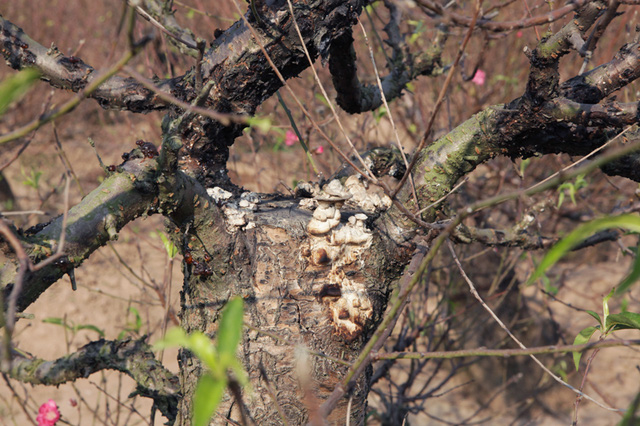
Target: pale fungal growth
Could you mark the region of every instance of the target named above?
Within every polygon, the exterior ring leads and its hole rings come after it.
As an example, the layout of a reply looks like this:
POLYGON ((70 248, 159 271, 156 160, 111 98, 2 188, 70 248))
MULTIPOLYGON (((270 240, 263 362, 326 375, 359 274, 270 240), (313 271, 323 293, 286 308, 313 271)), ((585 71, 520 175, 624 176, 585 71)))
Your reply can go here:
MULTIPOLYGON (((315 235, 327 234, 332 229, 339 225, 341 216, 340 209, 342 205, 351 195, 340 190, 336 190, 335 185, 332 187, 330 184, 325 186, 324 191, 318 196, 314 198, 318 205, 314 211, 312 218, 307 227, 308 232, 315 235)), ((339 189, 342 189, 341 184, 339 189)), ((338 181, 331 181, 339 183, 338 181)))
POLYGON ((323 192, 329 195, 336 197, 341 197, 350 198, 351 196, 348 191, 346 191, 344 187, 339 180, 335 179, 323 187, 323 192))
POLYGON ((317 235, 321 235, 328 232, 339 224, 341 216, 339 209, 335 207, 334 203, 332 201, 328 201, 317 199, 318 206, 314 211, 312 218, 307 227, 310 234, 317 235))
POLYGON ((362 332, 363 326, 372 315, 373 311, 371 302, 366 295, 365 289, 360 289, 348 283, 342 286, 342 296, 332 306, 331 311, 334 323, 339 331, 347 340, 351 340, 357 337, 362 332))
POLYGON ((359 175, 351 175, 345 182, 345 190, 353 197, 350 201, 350 204, 354 204, 365 211, 373 213, 387 210, 391 206, 392 202, 388 196, 384 194, 379 195, 368 191, 366 184, 359 175))
POLYGON ((241 194, 241 200, 244 200, 252 204, 258 204, 260 200, 259 195, 253 192, 248 191, 241 194))
POLYGON ((233 195, 232 193, 225 190, 219 187, 216 187, 212 188, 207 188, 207 194, 218 204, 222 203, 230 199, 233 195))
POLYGON ((350 244, 363 245, 369 242, 372 238, 372 234, 365 228, 364 223, 368 217, 364 214, 360 213, 349 218, 349 222, 347 226, 342 227, 331 234, 331 244, 336 245, 350 244))
POLYGON ((347 205, 371 213, 376 213, 387 210, 392 204, 391 199, 380 190, 374 187, 369 188, 366 181, 359 175, 352 175, 347 178, 343 185, 338 179, 334 179, 324 186, 321 190, 318 185, 307 182, 299 182, 295 190, 295 195, 302 198, 299 203, 299 207, 305 209, 312 209, 315 204, 315 200, 325 197, 328 195, 345 198, 347 205), (314 197, 311 202, 309 197, 314 197))
POLYGON ((259 196, 252 192, 246 192, 241 195, 239 201, 228 201, 232 194, 217 187, 212 190, 219 190, 214 193, 222 197, 216 199, 209 190, 207 191, 219 204, 222 199, 222 210, 226 217, 227 230, 231 233, 235 233, 238 229, 248 230, 256 227, 255 223, 248 219, 250 213, 257 210, 257 206, 259 202, 259 196))
POLYGON ((227 219, 227 223, 229 227, 239 227, 243 226, 247 224, 246 216, 245 212, 237 208, 233 205, 229 206, 230 205, 224 205, 222 209, 227 219))
POLYGON ((314 199, 310 198, 304 198, 300 199, 298 207, 302 209, 308 210, 312 210, 317 207, 317 203, 314 199))
MULTIPOLYGON (((353 273, 362 267, 357 263, 363 261, 362 256, 373 243, 373 234, 364 226, 368 216, 361 212, 349 217, 347 223, 340 223, 341 215, 340 209, 345 202, 351 204, 353 196, 338 180, 332 180, 313 200, 317 206, 307 227, 309 234, 309 245, 301 249, 300 256, 316 268, 329 268, 325 279, 319 280, 312 285, 311 292, 321 299, 329 311, 329 315, 337 334, 350 341, 361 335, 365 325, 373 316, 372 304, 362 277, 355 277, 353 273), (351 271, 348 275, 345 271, 351 271)), ((292 288, 293 293, 298 289, 292 288)))
POLYGON ((339 334, 349 341, 358 337, 362 332, 364 326, 373 315, 373 309, 371 301, 368 296, 366 286, 361 282, 347 278, 341 269, 331 270, 329 277, 332 283, 338 283, 334 291, 339 290, 339 297, 330 301, 329 306, 330 314, 337 332, 339 334))
POLYGON ((257 205, 259 202, 259 198, 257 194, 252 192, 245 192, 241 194, 239 203, 239 207, 245 209, 253 211, 257 210, 257 205))

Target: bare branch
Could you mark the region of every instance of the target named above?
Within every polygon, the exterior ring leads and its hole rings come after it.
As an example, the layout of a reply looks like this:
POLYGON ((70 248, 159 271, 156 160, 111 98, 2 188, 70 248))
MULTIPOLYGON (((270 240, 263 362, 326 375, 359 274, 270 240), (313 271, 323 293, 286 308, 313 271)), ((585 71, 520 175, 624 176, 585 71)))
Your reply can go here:
MULTIPOLYGON (((9 65, 15 69, 34 67, 42 73, 42 78, 55 87, 80 92, 92 84, 102 74, 80 59, 72 56, 68 57, 62 54, 54 45, 47 49, 32 39, 20 28, 0 16, 0 43, 3 47, 2 54, 9 65)), ((113 76, 103 82, 91 92, 90 97, 97 100, 103 108, 126 110, 134 112, 148 112, 154 110, 166 108, 167 102, 157 98, 154 92, 148 90, 131 78, 113 76)), ((156 86, 162 90, 168 92, 176 89, 181 78, 157 81, 156 86)))
MULTIPOLYGON (((531 27, 533 26, 542 25, 557 21, 573 11, 586 4, 589 0, 575 0, 565 6, 557 8, 551 12, 526 19, 515 21, 511 21, 495 22, 483 17, 479 19, 476 25, 479 28, 495 32, 500 32, 531 27)), ((435 14, 456 25, 467 27, 471 25, 472 18, 464 16, 448 11, 434 0, 418 0, 418 3, 431 15, 435 14)))
POLYGON ((416 359, 450 359, 464 357, 500 357, 523 356, 560 353, 577 352, 583 352, 594 349, 620 347, 628 347, 640 345, 640 340, 622 340, 611 339, 607 340, 597 341, 578 345, 555 345, 515 349, 492 349, 482 348, 447 351, 419 352, 395 352, 379 353, 373 356, 374 361, 383 360, 416 359))
MULTIPOLYGON (((374 110, 384 104, 377 84, 362 85, 357 76, 356 55, 353 46, 353 39, 352 32, 348 31, 343 35, 333 40, 330 48, 329 65, 333 83, 337 93, 336 101, 341 108, 350 113, 359 113, 374 110)), ((395 56, 391 63, 392 68, 391 73, 381 79, 385 98, 389 101, 401 96, 402 92, 408 83, 422 75, 429 75, 433 76, 441 74, 443 70, 440 56, 447 39, 447 33, 444 27, 437 27, 437 34, 432 43, 431 47, 418 55, 405 58, 395 56)))
POLYGON ((24 356, 24 352, 14 351, 10 365, 2 371, 10 377, 24 383, 57 386, 64 383, 87 377, 92 374, 104 370, 115 370, 125 373, 137 382, 136 394, 153 399, 156 405, 164 415, 172 422, 176 419, 179 397, 179 380, 160 363, 155 358, 150 347, 145 341, 147 336, 137 340, 101 340, 87 344, 74 353, 62 357, 56 360, 50 361, 24 356))
MULTIPOLYGON (((161 6, 158 1, 150 0, 144 0, 146 11, 138 5, 134 6, 136 11, 145 19, 165 33, 170 36, 170 42, 175 46, 183 53, 198 58, 198 45, 192 32, 181 27, 177 22, 171 10, 167 10, 166 6, 161 6)), ((128 0, 127 3, 132 6, 132 2, 128 0)))
POLYGON ((541 103, 554 97, 558 89, 559 75, 558 66, 560 58, 569 52, 572 47, 577 51, 581 50, 587 30, 594 24, 602 9, 606 7, 605 2, 601 0, 589 2, 576 13, 576 18, 564 25, 562 29, 547 39, 543 39, 533 51, 525 50, 525 54, 530 58, 531 69, 524 96, 520 99, 521 105, 529 109, 538 107, 541 103))

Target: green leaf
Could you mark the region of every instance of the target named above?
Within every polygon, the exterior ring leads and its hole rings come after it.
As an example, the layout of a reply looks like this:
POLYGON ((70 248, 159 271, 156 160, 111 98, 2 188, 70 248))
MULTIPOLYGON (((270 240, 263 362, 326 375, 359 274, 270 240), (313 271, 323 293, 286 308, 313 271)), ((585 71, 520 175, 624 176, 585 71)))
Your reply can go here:
POLYGON ((217 353, 210 338, 201 332, 195 330, 191 335, 187 335, 184 330, 178 327, 173 327, 167 331, 164 338, 154 344, 154 350, 160 350, 169 347, 180 346, 193 352, 195 356, 199 358, 214 374, 220 375, 220 368, 217 359, 217 353))
POLYGON ((625 278, 617 287, 616 294, 619 295, 626 291, 626 290, 640 278, 640 257, 638 254, 638 249, 640 249, 640 240, 636 249, 636 254, 634 262, 632 268, 631 272, 625 278))
POLYGON ((542 276, 546 270, 555 264, 562 257, 582 241, 595 233, 606 229, 615 228, 622 228, 631 231, 640 232, 640 216, 630 214, 620 215, 620 216, 597 219, 579 226, 567 236, 557 243, 546 255, 542 260, 528 281, 529 284, 542 276))
POLYGON ((599 325, 604 325, 600 317, 596 312, 589 310, 585 311, 594 318, 595 318, 599 325))
POLYGON ((158 341, 153 345, 154 350, 159 350, 164 349, 170 347, 180 346, 185 347, 189 345, 189 337, 182 328, 178 327, 173 327, 166 331, 164 338, 163 338, 158 341))
POLYGON ((329 103, 326 98, 325 98, 323 94, 319 93, 316 93, 314 96, 315 98, 321 102, 326 106, 329 107, 329 103))
MULTIPOLYGON (((573 343, 574 345, 583 344, 587 343, 598 328, 591 326, 582 330, 575 338, 573 343)), ((573 351, 573 356, 574 364, 576 368, 576 371, 579 370, 579 365, 582 354, 582 352, 573 351)))
POLYGON ((556 207, 559 208, 562 206, 564 200, 565 194, 564 192, 560 192, 558 199, 558 202, 556 207))
POLYGON ((75 334, 80 330, 89 330, 94 331, 102 337, 106 336, 103 330, 94 325, 88 324, 74 325, 76 324, 71 323, 71 325, 62 318, 56 317, 50 317, 42 320, 43 323, 47 323, 61 326, 69 330, 75 334))
POLYGON ((250 117, 247 121, 250 127, 253 127, 258 129, 263 133, 268 133, 272 126, 272 121, 268 118, 254 117, 250 117))
POLYGON ((224 365, 227 365, 227 361, 234 360, 238 344, 242 338, 243 316, 243 299, 237 295, 229 301, 223 310, 218 327, 217 346, 219 355, 224 365))
POLYGON ((22 176, 26 179, 22 182, 25 185, 29 186, 37 190, 39 186, 39 182, 41 175, 42 177, 42 172, 40 171, 34 171, 33 168, 30 172, 30 176, 26 174, 23 168, 21 168, 21 172, 22 176))
POLYGON ((0 82, 0 115, 4 114, 4 113, 12 102, 17 100, 27 92, 40 77, 40 73, 35 69, 29 68, 11 76, 0 82))
POLYGON ((606 327, 607 330, 611 329, 611 331, 625 329, 636 329, 640 330, 640 314, 636 313, 628 312, 624 312, 619 314, 612 314, 608 316, 607 321, 606 327))
POLYGON ((217 361, 217 356, 216 351, 210 338, 201 332, 195 331, 190 336, 188 345, 184 347, 190 350, 210 369, 215 372, 218 372, 219 368, 219 364, 217 361))
POLYGON ((66 325, 63 320, 62 318, 52 317, 48 317, 50 318, 45 318, 41 321, 44 323, 46 323, 58 325, 66 325))
POLYGON ((520 173, 519 172, 520 177, 524 177, 525 171, 527 167, 528 167, 532 160, 531 158, 528 158, 521 161, 519 169, 520 173))
POLYGON ((86 324, 84 325, 79 325, 74 327, 74 331, 83 330, 89 330, 94 331, 100 335, 100 337, 105 337, 105 332, 96 326, 90 324, 86 324))
POLYGON ((133 314, 135 318, 135 322, 127 324, 127 330, 133 332, 138 333, 142 327, 142 319, 137 308, 133 307, 129 307, 129 312, 133 314))
POLYGON ((163 232, 159 231, 157 231, 157 233, 162 241, 166 251, 170 259, 173 259, 176 255, 178 251, 178 250, 174 243, 170 240, 167 237, 163 232))
POLYGON ((210 420, 216 409, 223 395, 227 383, 226 378, 218 380, 213 377, 209 374, 204 374, 200 379, 196 388, 193 400, 193 426, 205 426, 209 425, 210 420))

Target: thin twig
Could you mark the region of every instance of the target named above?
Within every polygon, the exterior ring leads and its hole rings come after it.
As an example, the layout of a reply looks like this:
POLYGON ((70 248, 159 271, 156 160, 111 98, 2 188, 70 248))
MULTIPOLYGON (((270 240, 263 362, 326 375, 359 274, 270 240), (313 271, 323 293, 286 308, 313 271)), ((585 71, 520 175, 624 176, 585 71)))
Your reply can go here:
MULTIPOLYGON (((447 244, 454 260, 462 276, 467 283, 473 296, 474 296, 483 307, 514 342, 524 350, 528 349, 508 328, 482 299, 475 287, 473 283, 467 275, 463 268, 453 247, 452 243, 448 240, 447 244)), ((567 383, 549 369, 533 355, 528 356, 556 381, 572 391, 596 404, 601 407, 610 411, 619 412, 624 412, 624 410, 611 407, 598 401, 567 383)))
POLYGON ((560 353, 577 352, 584 352, 588 350, 615 347, 621 347, 640 346, 640 339, 630 340, 617 340, 611 339, 601 341, 588 343, 577 345, 551 345, 521 349, 492 349, 480 348, 449 351, 409 352, 405 351, 401 352, 392 352, 378 353, 372 356, 372 361, 387 360, 414 359, 450 359, 472 357, 492 357, 507 358, 515 356, 523 356, 560 353))
MULTIPOLYGON (((379 74, 377 65, 375 61, 373 50, 369 42, 365 28, 358 18, 358 23, 363 33, 365 43, 368 48, 373 67, 381 97, 387 113, 395 138, 396 144, 401 154, 404 164, 408 169, 409 163, 400 140, 397 128, 390 108, 387 101, 379 74)), ((410 174, 409 180, 416 205, 418 205, 419 201, 416 192, 412 176, 410 174)))
POLYGON ((39 210, 25 210, 21 211, 5 211, 7 212, 0 211, 0 216, 9 216, 30 215, 49 215, 49 213, 39 210))
POLYGON ((143 9, 139 6, 134 6, 131 1, 126 1, 129 5, 134 7, 135 9, 141 16, 163 32, 191 49, 198 50, 197 43, 191 40, 187 40, 183 38, 179 35, 175 34, 170 31, 163 25, 154 18, 143 9))

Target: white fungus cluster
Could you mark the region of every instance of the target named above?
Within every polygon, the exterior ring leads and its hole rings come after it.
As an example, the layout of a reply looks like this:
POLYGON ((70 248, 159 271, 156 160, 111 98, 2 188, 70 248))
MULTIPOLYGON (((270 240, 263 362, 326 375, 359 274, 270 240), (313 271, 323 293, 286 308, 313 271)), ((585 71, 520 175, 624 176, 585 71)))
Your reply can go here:
POLYGON ((316 207, 307 226, 309 237, 309 245, 302 250, 301 255, 315 267, 329 267, 326 279, 313 285, 312 292, 321 296, 327 287, 332 289, 331 297, 323 298, 323 302, 328 306, 331 318, 337 333, 350 340, 360 335, 364 326, 373 314, 372 304, 361 276, 359 281, 345 273, 345 267, 353 268, 354 263, 360 269, 362 265, 357 265, 365 251, 370 247, 373 241, 373 233, 365 226, 368 216, 364 213, 357 213, 350 216, 346 223, 342 222, 342 214, 340 210, 344 205, 355 205, 365 211, 374 212, 385 204, 379 196, 370 197, 360 192, 362 185, 357 179, 347 180, 349 187, 343 185, 337 180, 332 181, 320 190, 315 190, 313 200, 316 207))
POLYGON ((246 192, 242 193, 239 200, 228 201, 232 198, 232 193, 218 187, 208 188, 207 192, 221 208, 226 217, 227 231, 234 233, 241 229, 246 230, 256 227, 255 222, 248 220, 248 213, 255 211, 259 202, 259 196, 252 192, 246 192))

